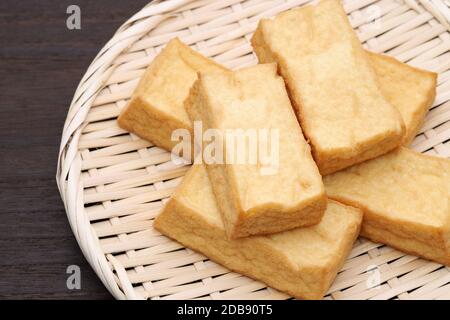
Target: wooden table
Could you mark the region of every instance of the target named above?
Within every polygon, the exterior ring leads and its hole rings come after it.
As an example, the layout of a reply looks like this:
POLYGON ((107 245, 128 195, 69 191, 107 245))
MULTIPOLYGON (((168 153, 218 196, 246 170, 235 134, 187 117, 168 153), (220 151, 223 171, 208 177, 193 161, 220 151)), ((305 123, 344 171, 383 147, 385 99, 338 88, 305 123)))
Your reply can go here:
POLYGON ((61 132, 70 101, 78 83, 92 59, 103 45, 124 21, 148 2, 148 0, 98 0, 94 1, 82 0, 69 1, 65 0, 1 0, 0 5, 0 135, 1 143, 0 172, 0 299, 110 299, 111 297, 84 258, 71 231, 55 182, 56 164, 61 132), (81 269, 81 290, 69 290, 66 285, 66 270, 69 265, 78 265, 81 269), (81 9, 81 30, 70 30, 66 27, 67 7, 76 3, 81 9))

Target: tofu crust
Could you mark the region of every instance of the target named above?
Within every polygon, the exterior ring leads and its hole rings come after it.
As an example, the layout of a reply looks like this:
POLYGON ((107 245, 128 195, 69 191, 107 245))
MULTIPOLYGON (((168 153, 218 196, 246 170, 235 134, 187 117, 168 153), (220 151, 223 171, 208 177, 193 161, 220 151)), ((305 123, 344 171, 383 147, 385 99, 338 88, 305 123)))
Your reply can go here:
MULTIPOLYGON (((165 49, 156 57, 144 75, 131 99, 118 118, 119 126, 171 152, 178 141, 171 141, 171 135, 174 130, 182 128, 192 133, 192 124, 186 116, 182 103, 189 92, 189 83, 192 85, 196 78, 196 72, 207 70, 227 70, 226 68, 199 54, 175 38, 169 42, 165 49), (184 86, 179 86, 175 92, 165 88, 168 83, 177 83, 174 79, 181 78, 184 86), (156 77, 164 78, 166 85, 156 84, 156 77), (166 69, 175 70, 171 73, 163 71, 162 64, 166 69), (169 98, 163 96, 169 96, 173 100, 169 108, 169 98), (176 68, 181 64, 184 68, 176 68)), ((403 138, 403 145, 408 145, 417 133, 423 121, 425 115, 434 100, 436 92, 436 73, 414 68, 398 61, 390 57, 368 52, 373 67, 378 77, 381 89, 386 98, 400 111, 406 127, 406 132, 403 138)))
MULTIPOLYGON (((197 78, 197 71, 227 71, 228 69, 205 57, 181 42, 178 38, 173 38, 155 58, 146 70, 129 102, 118 117, 119 126, 160 147, 172 152, 172 149, 180 142, 171 140, 172 132, 177 129, 185 129, 192 133, 192 124, 183 106, 184 101, 188 95, 191 87, 197 78)), ((189 159, 191 155, 182 155, 189 159)))
POLYGON ((359 210, 331 200, 320 224, 310 227, 296 229, 266 236, 257 236, 232 240, 227 239, 221 215, 217 206, 205 167, 201 165, 194 165, 184 178, 181 184, 155 221, 154 226, 158 231, 188 247, 205 255, 212 260, 234 271, 261 281, 274 288, 300 299, 321 299, 326 293, 346 259, 359 232, 362 216, 359 210))
MULTIPOLYGON (((196 80, 196 72, 207 70, 227 70, 226 68, 203 56, 191 49, 176 38, 171 40, 159 55, 155 58, 142 78, 136 90, 128 104, 124 109, 118 119, 119 126, 171 152, 178 141, 171 141, 171 135, 174 130, 182 128, 192 132, 192 126, 182 107, 182 102, 187 95, 189 84, 196 80), (177 83, 178 78, 183 85, 174 91, 164 88, 171 83, 177 83), (157 84, 156 77, 164 78, 166 85, 157 84), (173 70, 173 72, 165 72, 164 69, 173 70), (166 103, 172 98, 172 103, 166 103), (176 68, 181 64, 183 68, 176 68)), ((437 74, 409 66, 390 57, 378 54, 367 52, 379 81, 380 88, 387 100, 400 112, 405 124, 406 132, 403 138, 403 145, 409 145, 419 130, 425 115, 435 98, 437 74)), ((256 52, 262 54, 262 49, 256 52)), ((363 157, 373 157, 369 154, 363 157)))
POLYGON ((405 134, 402 141, 402 145, 407 146, 411 143, 419 131, 424 120, 426 114, 434 101, 436 94, 437 74, 429 71, 413 67, 401 62, 394 58, 389 56, 374 53, 367 51, 373 67, 377 76, 380 87, 383 94, 386 98, 400 113, 403 119, 405 126, 405 134))
MULTIPOLYGON (((192 121, 202 120, 204 130, 211 129, 217 130, 222 134, 224 159, 231 159, 233 155, 245 153, 246 158, 244 162, 207 163, 207 168, 216 198, 223 215, 226 230, 230 238, 237 238, 260 234, 269 234, 303 226, 308 226, 319 223, 327 204, 321 176, 311 154, 309 146, 305 140, 292 108, 282 79, 276 75, 276 64, 265 64, 242 69, 236 72, 200 73, 197 80, 185 105, 192 121), (254 163, 249 163, 250 154, 253 150, 257 156, 264 147, 260 144, 256 146, 257 150, 252 149, 249 142, 243 151, 233 147, 232 153, 228 147, 231 140, 235 147, 239 143, 226 135, 227 130, 241 130, 243 139, 246 130, 252 130, 259 135, 259 130, 278 130, 279 136, 269 143, 279 145, 276 156, 271 159, 277 162, 272 173, 265 175, 261 170, 266 166, 259 157, 254 163)), ((257 144, 262 141, 253 141, 257 144)))
POLYGON ((324 0, 314 7, 310 5, 280 13, 274 20, 261 19, 251 41, 260 63, 277 62, 279 71, 286 83, 292 103, 296 110, 298 119, 312 148, 313 155, 321 173, 325 175, 383 154, 399 146, 403 139, 405 128, 400 114, 383 96, 369 59, 355 34, 339 1, 335 0, 324 0))
POLYGON ((331 198, 346 204, 360 208, 363 212, 364 216, 361 234, 371 240, 389 245, 405 252, 429 259, 450 266, 450 160, 421 154, 402 147, 381 157, 363 163, 325 177, 324 182, 327 194, 331 198))

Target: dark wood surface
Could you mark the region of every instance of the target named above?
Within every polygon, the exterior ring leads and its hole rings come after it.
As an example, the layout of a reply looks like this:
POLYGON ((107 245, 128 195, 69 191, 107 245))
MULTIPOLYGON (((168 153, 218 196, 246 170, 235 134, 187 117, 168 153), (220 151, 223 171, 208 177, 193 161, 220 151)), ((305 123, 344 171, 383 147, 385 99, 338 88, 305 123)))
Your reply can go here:
POLYGON ((0 166, 0 299, 112 299, 84 258, 70 229, 55 182, 56 164, 61 132, 70 101, 77 85, 93 57, 124 21, 148 2, 148 0, 77 0, 73 1, 59 0, 0 0, 0 137, 1 141, 0 166), (66 9, 71 3, 81 7, 81 30, 68 30, 66 26, 66 9), (69 290, 66 285, 66 268, 70 265, 78 265, 81 269, 81 290, 69 290))

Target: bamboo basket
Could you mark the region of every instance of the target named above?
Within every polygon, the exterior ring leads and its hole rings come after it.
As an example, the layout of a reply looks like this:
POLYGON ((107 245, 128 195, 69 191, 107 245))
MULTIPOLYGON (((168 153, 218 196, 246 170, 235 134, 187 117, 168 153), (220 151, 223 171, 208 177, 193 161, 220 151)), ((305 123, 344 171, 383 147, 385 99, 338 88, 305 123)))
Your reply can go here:
MULTIPOLYGON (((123 24, 94 60, 79 84, 69 110, 62 135, 57 173, 57 182, 70 224, 83 253, 103 283, 117 299, 284 299, 289 297, 259 282, 232 272, 201 255, 163 236, 152 228, 152 221, 176 187, 188 168, 172 165, 169 153, 117 127, 116 118, 126 103, 148 64, 170 39, 177 36, 203 54, 233 69, 256 64, 257 60, 252 51, 249 40, 260 18, 273 16, 280 12, 311 2, 303 0, 169 0, 152 2, 123 24)), ((439 73, 437 97, 420 133, 411 146, 415 151, 450 158, 450 4, 448 0, 350 0, 343 3, 355 30, 366 48, 379 53, 384 52, 412 65, 439 73)), ((359 238, 346 262, 325 299, 450 299, 450 268, 405 254, 388 247, 359 238)))

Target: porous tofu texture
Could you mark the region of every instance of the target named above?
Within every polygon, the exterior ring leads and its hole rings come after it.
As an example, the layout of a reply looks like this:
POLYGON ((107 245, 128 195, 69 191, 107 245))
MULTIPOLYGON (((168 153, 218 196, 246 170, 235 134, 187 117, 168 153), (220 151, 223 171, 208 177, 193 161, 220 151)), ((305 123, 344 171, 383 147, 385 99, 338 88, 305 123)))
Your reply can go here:
POLYGON ((450 266, 450 160, 424 155, 402 147, 381 157, 363 163, 325 177, 324 182, 328 196, 340 202, 360 208, 364 214, 364 219, 361 234, 374 241, 390 245, 405 252, 424 257, 450 266))
POLYGON ((276 75, 276 64, 265 64, 242 69, 235 72, 201 73, 186 102, 186 108, 194 121, 199 116, 205 130, 211 128, 219 131, 223 136, 224 164, 208 164, 207 167, 215 195, 224 217, 225 227, 229 236, 235 238, 258 234, 266 234, 319 223, 327 203, 320 174, 311 154, 309 146, 305 140, 289 100, 282 78, 276 75), (237 150, 238 142, 234 135, 231 139, 226 133, 230 129, 240 129, 243 137, 247 130, 253 130, 257 135, 255 149, 249 144, 250 138, 244 138, 246 142, 245 150, 237 150), (259 156, 261 151, 271 149, 276 150, 263 158, 270 159, 265 164, 259 156), (244 152, 247 156, 242 163, 238 163, 237 158, 229 155, 244 152), (256 162, 250 163, 250 154, 253 150, 256 162), (260 132, 267 138, 267 149, 263 142, 260 132), (234 141, 234 147, 230 148, 230 141, 234 141), (273 136, 272 132, 279 132, 273 136), (274 144, 278 145, 277 151, 274 144))
POLYGON ((142 138, 150 141, 156 145, 170 151, 180 141, 172 141, 171 137, 173 130, 182 129, 192 130, 192 125, 184 108, 183 103, 189 93, 191 87, 197 78, 197 71, 226 71, 227 69, 193 50, 176 38, 173 38, 149 66, 139 83, 130 101, 118 118, 118 122, 121 127, 136 134, 142 138))
MULTIPOLYGON (((168 43, 166 47, 154 60, 142 78, 131 100, 118 119, 120 126, 130 131, 162 148, 171 151, 177 141, 171 141, 171 134, 176 129, 182 128, 192 131, 192 125, 186 114, 182 104, 193 82, 196 78, 196 72, 226 70, 225 68, 195 52, 176 38, 168 43)), ((381 89, 386 98, 400 111, 406 126, 406 133, 403 140, 404 145, 409 144, 417 133, 425 115, 435 97, 436 74, 411 67, 392 58, 372 53, 369 53, 373 67, 379 79, 381 89)))
POLYGON ((388 56, 367 52, 371 61, 371 64, 375 71, 382 92, 385 97, 400 113, 405 125, 405 133, 402 144, 408 146, 417 134, 424 120, 426 114, 435 99, 437 75, 436 73, 412 67, 393 58, 388 56))
POLYGON ((257 236, 231 240, 227 239, 220 213, 204 165, 194 165, 189 171, 176 191, 154 223, 154 227, 165 235, 192 249, 204 254, 212 260, 232 270, 261 281, 274 288, 285 292, 297 298, 308 299, 319 299, 324 296, 350 251, 359 231, 362 215, 358 209, 346 206, 334 201, 330 201, 322 221, 316 226, 296 229, 266 236, 257 236))
POLYGON ((400 145, 404 135, 404 123, 399 113, 384 97, 377 82, 376 74, 371 66, 370 61, 353 30, 339 1, 335 0, 323 0, 317 5, 310 5, 280 13, 274 20, 261 19, 252 40, 253 47, 261 63, 276 62, 289 90, 291 98, 306 137, 310 141, 314 157, 322 174, 328 174, 385 153, 400 145))

